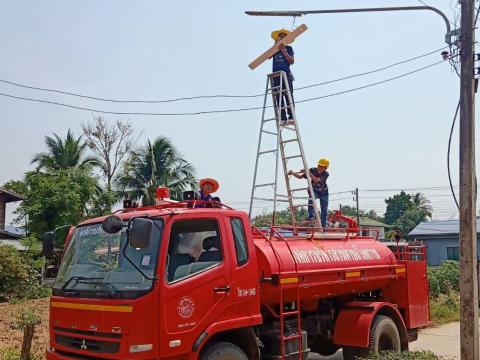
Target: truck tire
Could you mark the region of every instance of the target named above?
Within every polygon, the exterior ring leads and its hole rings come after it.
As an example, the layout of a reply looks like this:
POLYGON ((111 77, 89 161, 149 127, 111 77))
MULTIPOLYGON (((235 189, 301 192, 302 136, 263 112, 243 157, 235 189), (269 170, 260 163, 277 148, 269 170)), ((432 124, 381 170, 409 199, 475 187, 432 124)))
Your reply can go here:
POLYGON ((354 360, 357 358, 367 358, 372 354, 376 354, 383 351, 401 352, 401 342, 398 329, 394 321, 389 316, 377 315, 374 319, 370 332, 369 341, 369 348, 363 348, 347 346, 342 349, 344 360, 354 360))
POLYGON ((370 333, 369 353, 378 353, 384 351, 401 352, 401 341, 398 329, 394 321, 388 316, 378 315, 374 319, 370 333))
POLYGON ((241 348, 231 343, 225 342, 215 342, 209 345, 208 345, 203 354, 200 360, 248 360, 246 355, 241 348))

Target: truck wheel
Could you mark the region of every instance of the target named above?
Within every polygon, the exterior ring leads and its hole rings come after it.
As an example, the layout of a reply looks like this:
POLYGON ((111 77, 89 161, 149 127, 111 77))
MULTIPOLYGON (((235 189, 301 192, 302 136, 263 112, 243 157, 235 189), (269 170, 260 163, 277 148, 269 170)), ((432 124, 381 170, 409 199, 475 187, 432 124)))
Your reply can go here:
POLYGON ((357 358, 368 358, 370 354, 377 354, 383 351, 401 352, 401 342, 399 333, 395 322, 389 317, 381 315, 377 315, 374 319, 369 336, 370 340, 368 348, 363 348, 347 346, 343 347, 343 354, 344 360, 354 360, 357 358))
POLYGON ((215 342, 214 344, 208 345, 201 358, 201 360, 248 360, 247 356, 242 350, 242 349, 235 345, 231 343, 225 342, 215 342))
POLYGON ((374 319, 370 333, 369 353, 378 353, 384 351, 401 352, 401 342, 399 332, 397 327, 394 321, 388 316, 378 315, 374 319))

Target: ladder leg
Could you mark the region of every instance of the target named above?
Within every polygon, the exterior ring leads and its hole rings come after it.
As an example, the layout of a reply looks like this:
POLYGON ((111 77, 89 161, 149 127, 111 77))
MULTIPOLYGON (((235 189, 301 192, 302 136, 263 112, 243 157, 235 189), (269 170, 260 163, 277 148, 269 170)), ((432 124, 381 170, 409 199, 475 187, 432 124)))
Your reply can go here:
POLYGON ((263 129, 264 125, 265 113, 267 98, 269 84, 269 80, 267 79, 264 99, 264 103, 262 113, 262 119, 260 127, 258 144, 257 149, 257 154, 255 162, 254 174, 252 187, 250 203, 249 208, 249 216, 250 220, 252 219, 253 201, 257 176, 258 168, 259 156, 262 140, 263 129))
MULTIPOLYGON (((295 111, 292 106, 292 113, 294 116, 295 127, 296 137, 297 137, 304 169, 305 169, 306 178, 308 185, 308 193, 309 201, 311 201, 312 205, 315 215, 315 221, 317 226, 321 229, 322 227, 320 216, 318 210, 318 208, 314 193, 310 174, 308 164, 307 164, 299 129, 298 124, 296 120, 295 111)), ((293 98, 290 89, 289 82, 286 83, 287 95, 289 98, 290 104, 293 104, 293 98)))

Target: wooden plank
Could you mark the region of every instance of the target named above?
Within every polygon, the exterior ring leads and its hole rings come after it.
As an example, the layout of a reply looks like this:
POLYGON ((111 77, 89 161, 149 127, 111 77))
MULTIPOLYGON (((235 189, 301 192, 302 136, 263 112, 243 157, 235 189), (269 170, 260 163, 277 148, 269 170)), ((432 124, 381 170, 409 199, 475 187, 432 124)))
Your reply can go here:
POLYGON ((306 25, 302 24, 281 40, 263 53, 248 65, 250 69, 254 69, 271 57, 278 51, 278 46, 282 43, 285 45, 292 43, 295 39, 308 29, 306 25))

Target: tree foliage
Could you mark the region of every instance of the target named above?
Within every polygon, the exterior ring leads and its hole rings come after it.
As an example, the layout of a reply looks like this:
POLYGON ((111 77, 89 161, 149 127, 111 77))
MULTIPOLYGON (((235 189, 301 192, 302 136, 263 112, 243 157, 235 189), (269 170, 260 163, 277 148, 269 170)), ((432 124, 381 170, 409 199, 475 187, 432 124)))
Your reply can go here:
POLYGON ((94 201, 99 193, 96 181, 87 171, 80 169, 75 170, 71 169, 65 170, 57 170, 49 174, 33 171, 27 173, 23 182, 15 181, 9 182, 5 184, 6 188, 14 190, 21 190, 22 195, 26 196, 27 200, 23 201, 16 211, 18 215, 16 221, 21 223, 28 215, 28 224, 27 231, 40 236, 43 232, 52 230, 56 227, 68 224, 75 224, 86 218, 94 208, 94 201))
MULTIPOLYGON (((272 225, 272 212, 266 212, 266 211, 261 214, 256 216, 252 220, 252 225, 259 227, 266 227, 272 225)), ((290 209, 280 211, 276 212, 275 217, 275 223, 279 225, 286 224, 292 224, 290 209)), ((296 219, 305 219, 309 216, 306 208, 296 208, 296 219)))
POLYGON ((430 202, 422 193, 408 194, 402 191, 400 193, 386 199, 385 202, 387 206, 384 218, 386 223, 390 225, 394 229, 398 229, 402 231, 406 237, 410 231, 421 222, 427 221, 432 215, 433 208, 430 204, 430 202))
MULTIPOLYGON (((385 221, 384 220, 384 218, 380 216, 373 210, 365 211, 367 210, 360 209, 359 212, 359 216, 368 218, 381 222, 385 221)), ((353 206, 343 205, 342 204, 341 210, 342 214, 347 216, 356 217, 357 215, 357 208, 353 206)))
POLYGON ((42 287, 39 280, 41 275, 34 267, 33 261, 28 254, 21 254, 15 247, 4 245, 0 245, 0 301, 20 299, 28 299, 44 297, 48 295, 48 290, 42 287))
POLYGON ((188 188, 196 186, 195 171, 193 166, 181 156, 176 148, 167 137, 158 137, 152 142, 148 141, 147 144, 133 151, 121 170, 116 179, 116 184, 119 191, 119 195, 134 200, 142 200, 144 205, 154 205, 156 188, 160 186, 167 186, 170 190, 170 196, 174 199, 180 200, 182 196, 182 192, 188 188))
POLYGON ((82 139, 82 137, 75 138, 70 129, 69 129, 65 138, 62 138, 54 132, 52 136, 45 136, 45 143, 47 147, 47 152, 36 153, 32 160, 32 164, 37 165, 37 170, 42 170, 47 172, 76 168, 91 168, 91 166, 98 164, 98 160, 95 157, 86 155, 87 149, 87 145, 82 139))

